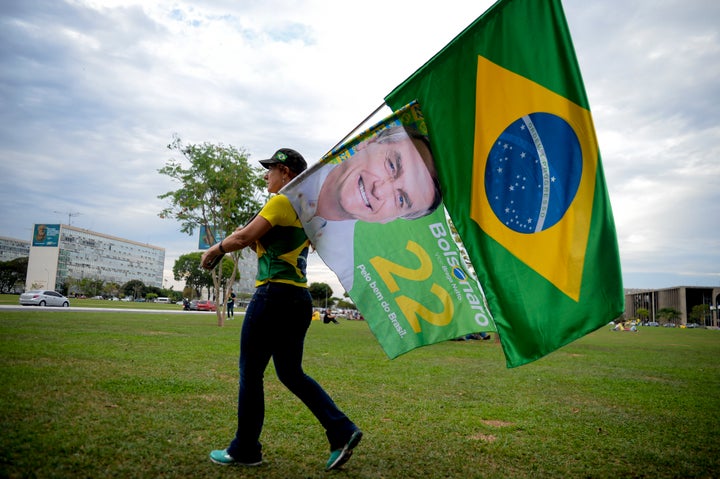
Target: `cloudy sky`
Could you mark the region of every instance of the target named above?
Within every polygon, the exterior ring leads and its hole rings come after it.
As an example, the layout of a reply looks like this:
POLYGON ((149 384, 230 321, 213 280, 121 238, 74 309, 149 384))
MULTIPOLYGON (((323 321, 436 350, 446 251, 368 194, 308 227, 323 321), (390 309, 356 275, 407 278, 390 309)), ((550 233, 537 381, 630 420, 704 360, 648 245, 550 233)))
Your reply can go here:
MULTIPOLYGON (((177 187, 157 172, 173 154, 165 148, 175 135, 190 143, 213 142, 245 148, 253 161, 269 157, 278 146, 297 148, 312 164, 382 103, 384 97, 493 3, 489 0, 447 0, 440 2, 370 0, 355 2, 312 0, 165 0, 4 0, 0 6, 0 236, 30 240, 33 223, 63 223, 166 248, 166 277, 170 285, 172 265, 179 255, 195 250, 198 240, 179 233, 179 224, 156 216, 164 204, 156 196, 177 187)), ((564 0, 564 6, 594 117, 618 233, 625 288, 658 288, 682 285, 720 286, 720 3, 716 0, 564 0)), ((328 282, 338 294, 343 289, 315 254, 309 280, 328 282)))

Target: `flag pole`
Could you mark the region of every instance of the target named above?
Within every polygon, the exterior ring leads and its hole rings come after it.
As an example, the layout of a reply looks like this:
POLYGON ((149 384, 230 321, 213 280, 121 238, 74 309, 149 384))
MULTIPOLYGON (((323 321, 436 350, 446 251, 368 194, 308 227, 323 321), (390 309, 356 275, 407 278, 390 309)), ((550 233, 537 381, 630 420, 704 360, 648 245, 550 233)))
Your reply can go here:
POLYGON ((369 115, 364 119, 355 127, 344 137, 326 153, 323 157, 327 156, 332 153, 335 149, 341 145, 353 134, 363 125, 371 118, 377 114, 387 103, 383 102, 369 115))

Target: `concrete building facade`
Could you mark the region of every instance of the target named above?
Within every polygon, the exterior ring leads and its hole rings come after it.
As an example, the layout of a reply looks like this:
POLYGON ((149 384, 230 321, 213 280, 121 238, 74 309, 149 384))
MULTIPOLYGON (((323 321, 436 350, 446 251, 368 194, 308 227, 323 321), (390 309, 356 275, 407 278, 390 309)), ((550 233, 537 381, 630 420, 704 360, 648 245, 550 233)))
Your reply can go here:
POLYGON ((139 280, 149 286, 162 287, 165 252, 164 248, 115 237, 63 224, 36 224, 29 250, 28 270, 26 280, 26 289, 43 288, 53 290, 59 289, 68 277, 77 280, 88 278, 121 284, 131 280, 139 280))
POLYGON ((684 325, 688 323, 688 319, 695 305, 708 305, 710 314, 701 322, 703 326, 716 327, 720 325, 718 314, 718 305, 720 301, 720 287, 700 287, 680 286, 675 287, 653 290, 638 290, 626 291, 625 300, 625 317, 630 318, 638 318, 638 309, 646 309, 649 313, 649 321, 659 321, 658 312, 664 308, 671 308, 680 312, 678 325, 684 325))
POLYGON ((6 262, 18 258, 29 256, 30 245, 30 241, 29 241, 6 237, 0 237, 0 262, 6 262))

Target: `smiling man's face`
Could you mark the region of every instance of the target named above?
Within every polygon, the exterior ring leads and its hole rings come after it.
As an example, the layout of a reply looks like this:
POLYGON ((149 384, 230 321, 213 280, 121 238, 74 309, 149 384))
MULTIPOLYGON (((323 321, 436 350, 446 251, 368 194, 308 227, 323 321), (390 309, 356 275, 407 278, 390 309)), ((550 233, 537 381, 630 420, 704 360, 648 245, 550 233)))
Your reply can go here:
POLYGON ((435 186, 425 161, 432 162, 429 149, 422 141, 408 138, 398 142, 388 143, 369 142, 349 159, 337 166, 328 176, 321 189, 317 211, 319 215, 329 220, 343 220, 354 219, 368 222, 385 223, 400 217, 412 216, 429 209, 435 197, 435 186))

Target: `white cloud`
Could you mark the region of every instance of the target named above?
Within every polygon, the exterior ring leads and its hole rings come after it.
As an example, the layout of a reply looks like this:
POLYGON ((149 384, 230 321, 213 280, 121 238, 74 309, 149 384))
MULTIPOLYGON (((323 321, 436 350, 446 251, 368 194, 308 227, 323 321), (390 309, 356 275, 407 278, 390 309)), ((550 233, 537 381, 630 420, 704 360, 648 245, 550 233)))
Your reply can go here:
MULTIPOLYGON (((269 156, 278 146, 293 146, 315 161, 380 104, 385 96, 494 2, 450 0, 427 5, 408 1, 325 2, 318 0, 281 0, 262 2, 211 1, 47 0, 31 2, 4 2, 0 7, 0 186, 0 235, 27 239, 34 222, 67 222, 67 215, 53 212, 81 212, 72 224, 167 248, 167 270, 178 256, 194 249, 196 241, 178 232, 180 226, 156 216, 162 205, 156 196, 174 187, 156 172, 172 155, 165 147, 176 132, 184 141, 223 143, 247 149, 254 160, 269 156)), ((617 227, 626 287, 674 286, 676 281, 720 286, 719 170, 720 132, 716 107, 720 102, 720 30, 720 4, 711 0, 690 2, 641 0, 637 2, 566 0, 564 5, 593 113, 617 227)), ((315 254, 311 262, 311 281, 332 278, 315 254)))

